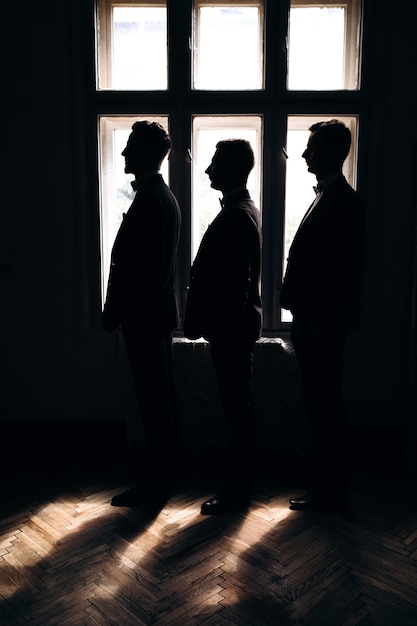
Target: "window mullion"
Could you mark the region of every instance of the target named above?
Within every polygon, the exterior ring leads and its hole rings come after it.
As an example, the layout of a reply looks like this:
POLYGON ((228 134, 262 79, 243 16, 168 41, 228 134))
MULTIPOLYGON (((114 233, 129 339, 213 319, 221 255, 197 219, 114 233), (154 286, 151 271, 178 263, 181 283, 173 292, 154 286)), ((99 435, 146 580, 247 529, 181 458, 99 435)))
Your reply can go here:
POLYGON ((182 225, 176 263, 176 289, 181 326, 186 300, 186 292, 190 263, 191 237, 191 165, 188 151, 191 146, 191 113, 189 109, 189 98, 191 82, 191 52, 190 48, 192 35, 192 0, 181 0, 181 10, 178 10, 178 0, 167 0, 168 22, 168 94, 171 105, 169 113, 170 123, 170 132, 173 142, 173 151, 170 159, 171 187, 178 199, 181 208, 182 220, 182 225))
POLYGON ((181 10, 178 10, 178 0, 167 0, 168 24, 168 87, 170 94, 178 99, 182 100, 183 96, 189 91, 191 82, 191 67, 190 46, 192 30, 192 0, 182 0, 181 5, 181 10))
POLYGON ((287 61, 287 32, 289 16, 290 0, 279 2, 272 0, 265 0, 265 42, 264 46, 265 62, 265 82, 264 131, 263 178, 263 215, 262 220, 263 230, 262 292, 264 315, 264 328, 268 330, 281 328, 279 297, 283 249, 283 228, 285 197, 285 183, 286 161, 282 148, 286 146, 286 120, 288 112, 285 107, 287 61))
POLYGON ((265 64, 265 89, 268 94, 275 98, 281 98, 286 90, 287 58, 287 33, 289 17, 290 4, 290 0, 283 0, 279 2, 272 0, 265 0, 265 40, 264 44, 265 64))
POLYGON ((279 293, 281 282, 281 273, 283 250, 283 231, 285 196, 285 183, 286 161, 284 149, 286 144, 286 114, 275 106, 264 111, 263 168, 262 224, 263 228, 262 294, 264 309, 264 329, 279 329, 280 321, 279 293))

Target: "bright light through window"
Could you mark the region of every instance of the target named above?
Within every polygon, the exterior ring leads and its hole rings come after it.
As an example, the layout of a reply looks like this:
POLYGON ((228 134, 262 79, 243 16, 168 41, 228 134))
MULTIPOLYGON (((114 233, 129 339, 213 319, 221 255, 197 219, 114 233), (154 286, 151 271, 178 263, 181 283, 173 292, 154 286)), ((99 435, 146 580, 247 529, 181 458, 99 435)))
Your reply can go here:
POLYGON ((113 12, 114 43, 113 60, 113 88, 118 89, 138 89, 142 90, 167 89, 167 53, 166 8, 134 7, 114 7, 113 12))
POLYGON ((309 6, 307 1, 292 0, 291 5, 289 27, 289 44, 287 85, 289 90, 328 90, 357 89, 358 46, 357 41, 358 23, 351 18, 357 3, 337 4, 324 3, 319 6, 309 6))
POLYGON ((98 89, 131 90, 166 90, 168 85, 167 11, 165 2, 148 1, 147 3, 135 3, 130 0, 123 2, 119 0, 98 0, 99 9, 98 18, 98 40, 99 44, 98 67, 98 89))
POLYGON ((218 141, 233 138, 245 139, 250 142, 255 156, 255 165, 249 176, 248 183, 248 189, 256 205, 260 209, 261 196, 260 192, 261 178, 261 138, 262 120, 259 116, 238 117, 219 116, 215 117, 195 117, 193 121, 193 163, 192 186, 192 258, 194 259, 203 236, 208 226, 220 210, 219 199, 222 195, 220 191, 213 190, 210 185, 210 181, 205 171, 210 163, 218 141))
POLYGON ((337 9, 317 8, 297 8, 290 11, 289 51, 289 64, 288 85, 289 89, 319 90, 324 89, 343 89, 344 77, 343 69, 344 51, 344 11, 341 7, 337 9))
POLYGON ((206 90, 244 90, 259 89, 263 87, 262 17, 261 6, 239 6, 231 3, 229 6, 202 6, 196 1, 195 28, 194 68, 194 88, 206 90))

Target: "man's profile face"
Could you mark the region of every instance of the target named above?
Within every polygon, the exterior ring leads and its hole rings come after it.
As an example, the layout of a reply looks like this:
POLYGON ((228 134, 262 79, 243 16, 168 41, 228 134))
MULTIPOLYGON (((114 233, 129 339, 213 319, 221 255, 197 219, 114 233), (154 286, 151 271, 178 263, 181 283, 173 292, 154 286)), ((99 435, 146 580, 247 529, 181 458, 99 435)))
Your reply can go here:
POLYGON ((124 171, 128 174, 140 175, 149 172, 149 160, 147 157, 146 147, 142 139, 138 133, 134 133, 132 132, 129 137, 125 148, 121 154, 125 159, 125 166, 124 171))
POLYGON ((302 155, 302 158, 304 158, 309 172, 316 174, 321 170, 320 166, 323 160, 323 153, 325 152, 325 148, 323 147, 323 143, 315 132, 311 133, 305 150, 302 155))
POLYGON ((336 152, 333 145, 324 138, 322 133, 316 131, 311 133, 305 150, 302 155, 306 162, 307 166, 309 172, 315 174, 318 179, 323 178, 340 170, 341 166, 340 157, 336 152))
POLYGON ((227 188, 230 176, 228 174, 228 166, 227 161, 221 149, 217 149, 213 156, 210 164, 204 172, 209 176, 211 183, 211 187, 218 190, 222 191, 227 188))

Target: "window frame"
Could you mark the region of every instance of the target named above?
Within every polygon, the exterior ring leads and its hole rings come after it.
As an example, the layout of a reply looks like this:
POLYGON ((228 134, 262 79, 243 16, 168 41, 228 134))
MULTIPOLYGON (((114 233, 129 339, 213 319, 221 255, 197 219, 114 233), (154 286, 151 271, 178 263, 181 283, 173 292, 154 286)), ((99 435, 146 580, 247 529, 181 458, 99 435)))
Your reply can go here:
MULTIPOLYGON (((168 89, 163 91, 120 91, 109 89, 98 89, 97 59, 89 81, 89 106, 92 143, 98 146, 99 136, 97 120, 100 116, 167 116, 174 147, 169 160, 169 183, 181 206, 183 220, 176 265, 176 286, 180 315, 179 333, 186 302, 187 284, 191 262, 191 246, 192 122, 194 116, 250 115, 263 117, 263 149, 262 153, 263 173, 261 190, 263 234, 262 267, 262 292, 264 308, 264 336, 273 336, 289 329, 290 323, 281 319, 279 296, 282 278, 284 238, 285 186, 286 159, 285 153, 288 116, 318 116, 323 117, 347 115, 357 117, 360 133, 361 121, 367 110, 366 90, 359 71, 357 90, 317 91, 289 91, 286 86, 287 47, 288 23, 290 1, 264 3, 264 89, 234 92, 197 90, 193 88, 192 73, 193 0, 181 0, 180 11, 176 0, 167 0, 168 64, 168 89)), ((91 0, 93 29, 92 48, 97 53, 100 34, 97 27, 97 6, 109 5, 112 0, 91 0)), ((353 0, 360 15, 364 19, 364 0, 353 0)), ((354 139, 358 156, 360 156, 361 135, 354 139)), ((358 157, 356 188, 360 187, 360 162, 358 157)), ((317 5, 317 2, 296 0, 298 5, 317 5)), ((136 4, 131 0, 115 0, 114 4, 136 4)), ((98 207, 100 200, 97 180, 96 201, 98 207)), ((324 0, 320 4, 337 4, 324 0)))
POLYGON ((291 8, 304 7, 320 7, 343 6, 346 11, 346 24, 344 36, 344 49, 346 53, 344 68, 344 85, 357 83, 355 88, 350 87, 345 89, 351 91, 360 89, 361 83, 361 75, 360 71, 361 63, 361 30, 359 21, 360 17, 361 4, 361 0, 346 0, 343 2, 335 2, 335 0, 290 0, 291 8), (355 49, 359 50, 359 54, 355 55, 355 49))
MULTIPOLYGON (((112 12, 115 7, 124 7, 128 6, 137 7, 147 7, 152 4, 155 8, 165 8, 167 3, 160 0, 148 0, 147 2, 135 0, 96 0, 95 20, 96 36, 96 78, 95 82, 97 91, 108 90, 114 90, 114 87, 110 86, 112 82, 112 51, 114 44, 114 35, 112 27, 112 12)), ((167 62, 169 63, 168 57, 167 62)))
MULTIPOLYGON (((259 10, 259 39, 258 62, 259 64, 258 71, 261 77, 261 86, 249 89, 247 91, 259 91, 265 89, 265 46, 265 3, 261 0, 239 0, 236 6, 249 7, 257 7, 259 10)), ((190 39, 193 52, 196 50, 198 54, 200 31, 198 27, 198 11, 199 7, 223 7, 231 4, 222 0, 194 0, 192 22, 193 27, 190 39)), ((195 86, 196 63, 193 60, 191 70, 191 88, 195 91, 210 91, 207 89, 195 86)), ((231 91, 222 89, 222 91, 231 91)))

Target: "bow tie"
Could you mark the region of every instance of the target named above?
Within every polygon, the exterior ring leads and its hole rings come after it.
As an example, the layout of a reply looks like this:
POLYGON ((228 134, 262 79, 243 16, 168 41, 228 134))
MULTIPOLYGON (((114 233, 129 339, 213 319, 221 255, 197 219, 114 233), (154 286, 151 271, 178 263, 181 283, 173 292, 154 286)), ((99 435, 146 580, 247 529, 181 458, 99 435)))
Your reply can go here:
POLYGON ((219 201, 221 208, 224 208, 225 204, 225 202, 223 198, 219 198, 219 201))
POLYGON ((319 183, 315 186, 313 186, 313 189, 315 192, 317 194, 323 191, 323 188, 319 183))
POLYGON ((131 183, 131 185, 132 189, 136 192, 138 189, 138 184, 136 180, 133 180, 131 183))

